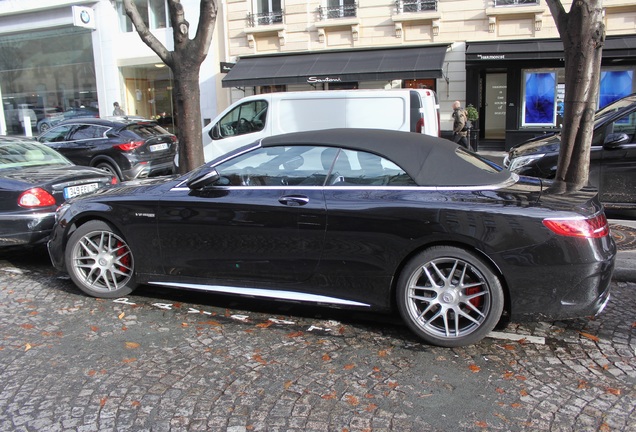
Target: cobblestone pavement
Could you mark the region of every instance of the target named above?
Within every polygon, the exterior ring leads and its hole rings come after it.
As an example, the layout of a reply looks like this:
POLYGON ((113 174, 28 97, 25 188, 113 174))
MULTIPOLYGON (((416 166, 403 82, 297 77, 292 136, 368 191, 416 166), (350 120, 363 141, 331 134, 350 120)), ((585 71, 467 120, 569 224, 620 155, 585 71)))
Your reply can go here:
POLYGON ((595 319, 508 326, 504 331, 526 337, 519 342, 490 338, 472 347, 445 350, 421 344, 394 318, 259 302, 238 301, 219 296, 141 289, 125 300, 97 300, 80 293, 67 277, 54 271, 44 254, 0 256, 0 431, 371 431, 482 430, 591 431, 636 431, 636 283, 613 282, 613 297, 603 314, 595 319))

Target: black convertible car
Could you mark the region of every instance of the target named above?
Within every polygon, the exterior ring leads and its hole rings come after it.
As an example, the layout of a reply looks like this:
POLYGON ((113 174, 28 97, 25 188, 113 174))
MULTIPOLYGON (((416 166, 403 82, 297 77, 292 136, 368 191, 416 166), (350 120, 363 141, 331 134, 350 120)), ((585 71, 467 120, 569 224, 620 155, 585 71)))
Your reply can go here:
POLYGON ((386 312, 397 308, 407 325, 426 342, 448 347, 471 344, 486 336, 501 320, 547 320, 594 315, 607 303, 616 249, 595 190, 564 193, 551 192, 549 181, 515 175, 447 140, 412 133, 342 128, 269 137, 211 162, 185 176, 133 182, 71 201, 60 210, 48 251, 56 268, 67 271, 76 285, 88 295, 111 298, 127 295, 139 284, 305 302, 386 312))

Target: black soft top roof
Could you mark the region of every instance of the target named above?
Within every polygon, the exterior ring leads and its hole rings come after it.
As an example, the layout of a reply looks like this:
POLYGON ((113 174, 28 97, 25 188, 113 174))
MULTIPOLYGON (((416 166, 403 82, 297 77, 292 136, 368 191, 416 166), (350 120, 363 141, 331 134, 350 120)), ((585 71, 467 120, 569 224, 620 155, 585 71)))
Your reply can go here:
POLYGON ((261 147, 303 145, 337 147, 374 153, 392 161, 405 170, 418 185, 425 186, 484 186, 500 184, 510 180, 512 173, 497 168, 490 162, 465 150, 460 146, 448 140, 421 134, 374 129, 351 129, 333 129, 294 133, 268 137, 261 140, 261 147))

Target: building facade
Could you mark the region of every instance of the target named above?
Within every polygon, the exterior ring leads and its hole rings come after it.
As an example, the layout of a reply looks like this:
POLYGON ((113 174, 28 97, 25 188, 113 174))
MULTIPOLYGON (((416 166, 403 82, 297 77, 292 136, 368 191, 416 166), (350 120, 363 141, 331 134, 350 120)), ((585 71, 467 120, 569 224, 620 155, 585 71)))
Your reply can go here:
MULTIPOLYGON (((227 0, 225 19, 228 60, 233 65, 223 80, 223 87, 232 88, 232 99, 259 92, 351 88, 429 87, 435 89, 440 99, 442 130, 451 131, 451 104, 455 100, 475 106, 481 115, 476 123, 481 148, 504 149, 529 137, 560 129, 564 86, 563 48, 555 24, 545 0, 490 0, 483 2, 468 0, 398 0, 391 2, 366 0, 227 0)), ((604 50, 601 81, 601 105, 634 91, 634 70, 636 66, 636 0, 604 0, 603 7, 608 40, 604 50)), ((571 2, 564 1, 564 5, 568 10, 571 2)))
MULTIPOLYGON (((475 123, 481 148, 503 150, 530 137, 560 129, 564 86, 563 48, 546 0, 392 0, 220 0, 214 39, 200 76, 202 117, 204 125, 231 103, 246 95, 275 91, 312 91, 326 89, 434 88, 440 100, 442 130, 448 132, 452 129, 451 106, 454 100, 476 107, 480 115, 475 123)), ((122 0, 0 0, 0 133, 36 135, 42 119, 76 107, 93 107, 102 117, 112 114, 114 101, 119 103, 127 114, 156 118, 174 129, 171 73, 139 38, 123 11, 122 0)), ((603 52, 600 106, 633 91, 636 65, 636 0, 603 0, 607 40, 603 52)), ((134 0, 154 35, 169 48, 173 47, 166 0, 134 0)), ((192 35, 196 33, 200 0, 182 0, 192 35)), ((571 1, 562 2, 569 9, 571 1)))
MULTIPOLYGON (((98 112, 100 116, 112 115, 114 102, 118 102, 126 114, 156 119, 172 130, 174 126, 171 72, 141 40, 123 11, 122 0, 0 0, 0 90, 3 104, 0 108, 0 134, 37 134, 45 119, 78 108, 98 112), (30 116, 36 117, 31 121, 24 119, 30 116)), ((220 47, 213 45, 207 58, 202 66, 200 78, 203 122, 216 114, 220 75, 218 55, 222 54, 222 42, 220 47)), ((139 10, 152 32, 168 49, 172 49, 172 31, 170 27, 166 0, 135 0, 139 10)), ((195 35, 199 9, 199 0, 182 0, 191 33, 195 35)), ((215 33, 214 41, 223 40, 215 33)))

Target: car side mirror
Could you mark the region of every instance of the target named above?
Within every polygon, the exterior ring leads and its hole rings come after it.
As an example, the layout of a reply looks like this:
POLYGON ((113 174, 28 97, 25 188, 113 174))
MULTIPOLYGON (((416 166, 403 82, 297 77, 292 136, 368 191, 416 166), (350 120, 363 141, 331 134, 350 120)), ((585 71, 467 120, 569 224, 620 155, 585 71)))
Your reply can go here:
POLYGON ((193 172, 187 180, 186 185, 192 190, 198 190, 210 185, 216 182, 220 177, 218 173, 214 168, 205 165, 197 170, 193 172))
POLYGON ((218 140, 222 138, 220 132, 220 128, 219 123, 216 123, 210 130, 208 133, 210 137, 214 140, 218 140))
POLYGON ((619 146, 630 142, 630 139, 628 135, 624 133, 612 133, 607 135, 604 141, 603 146, 609 149, 616 148, 619 146))

